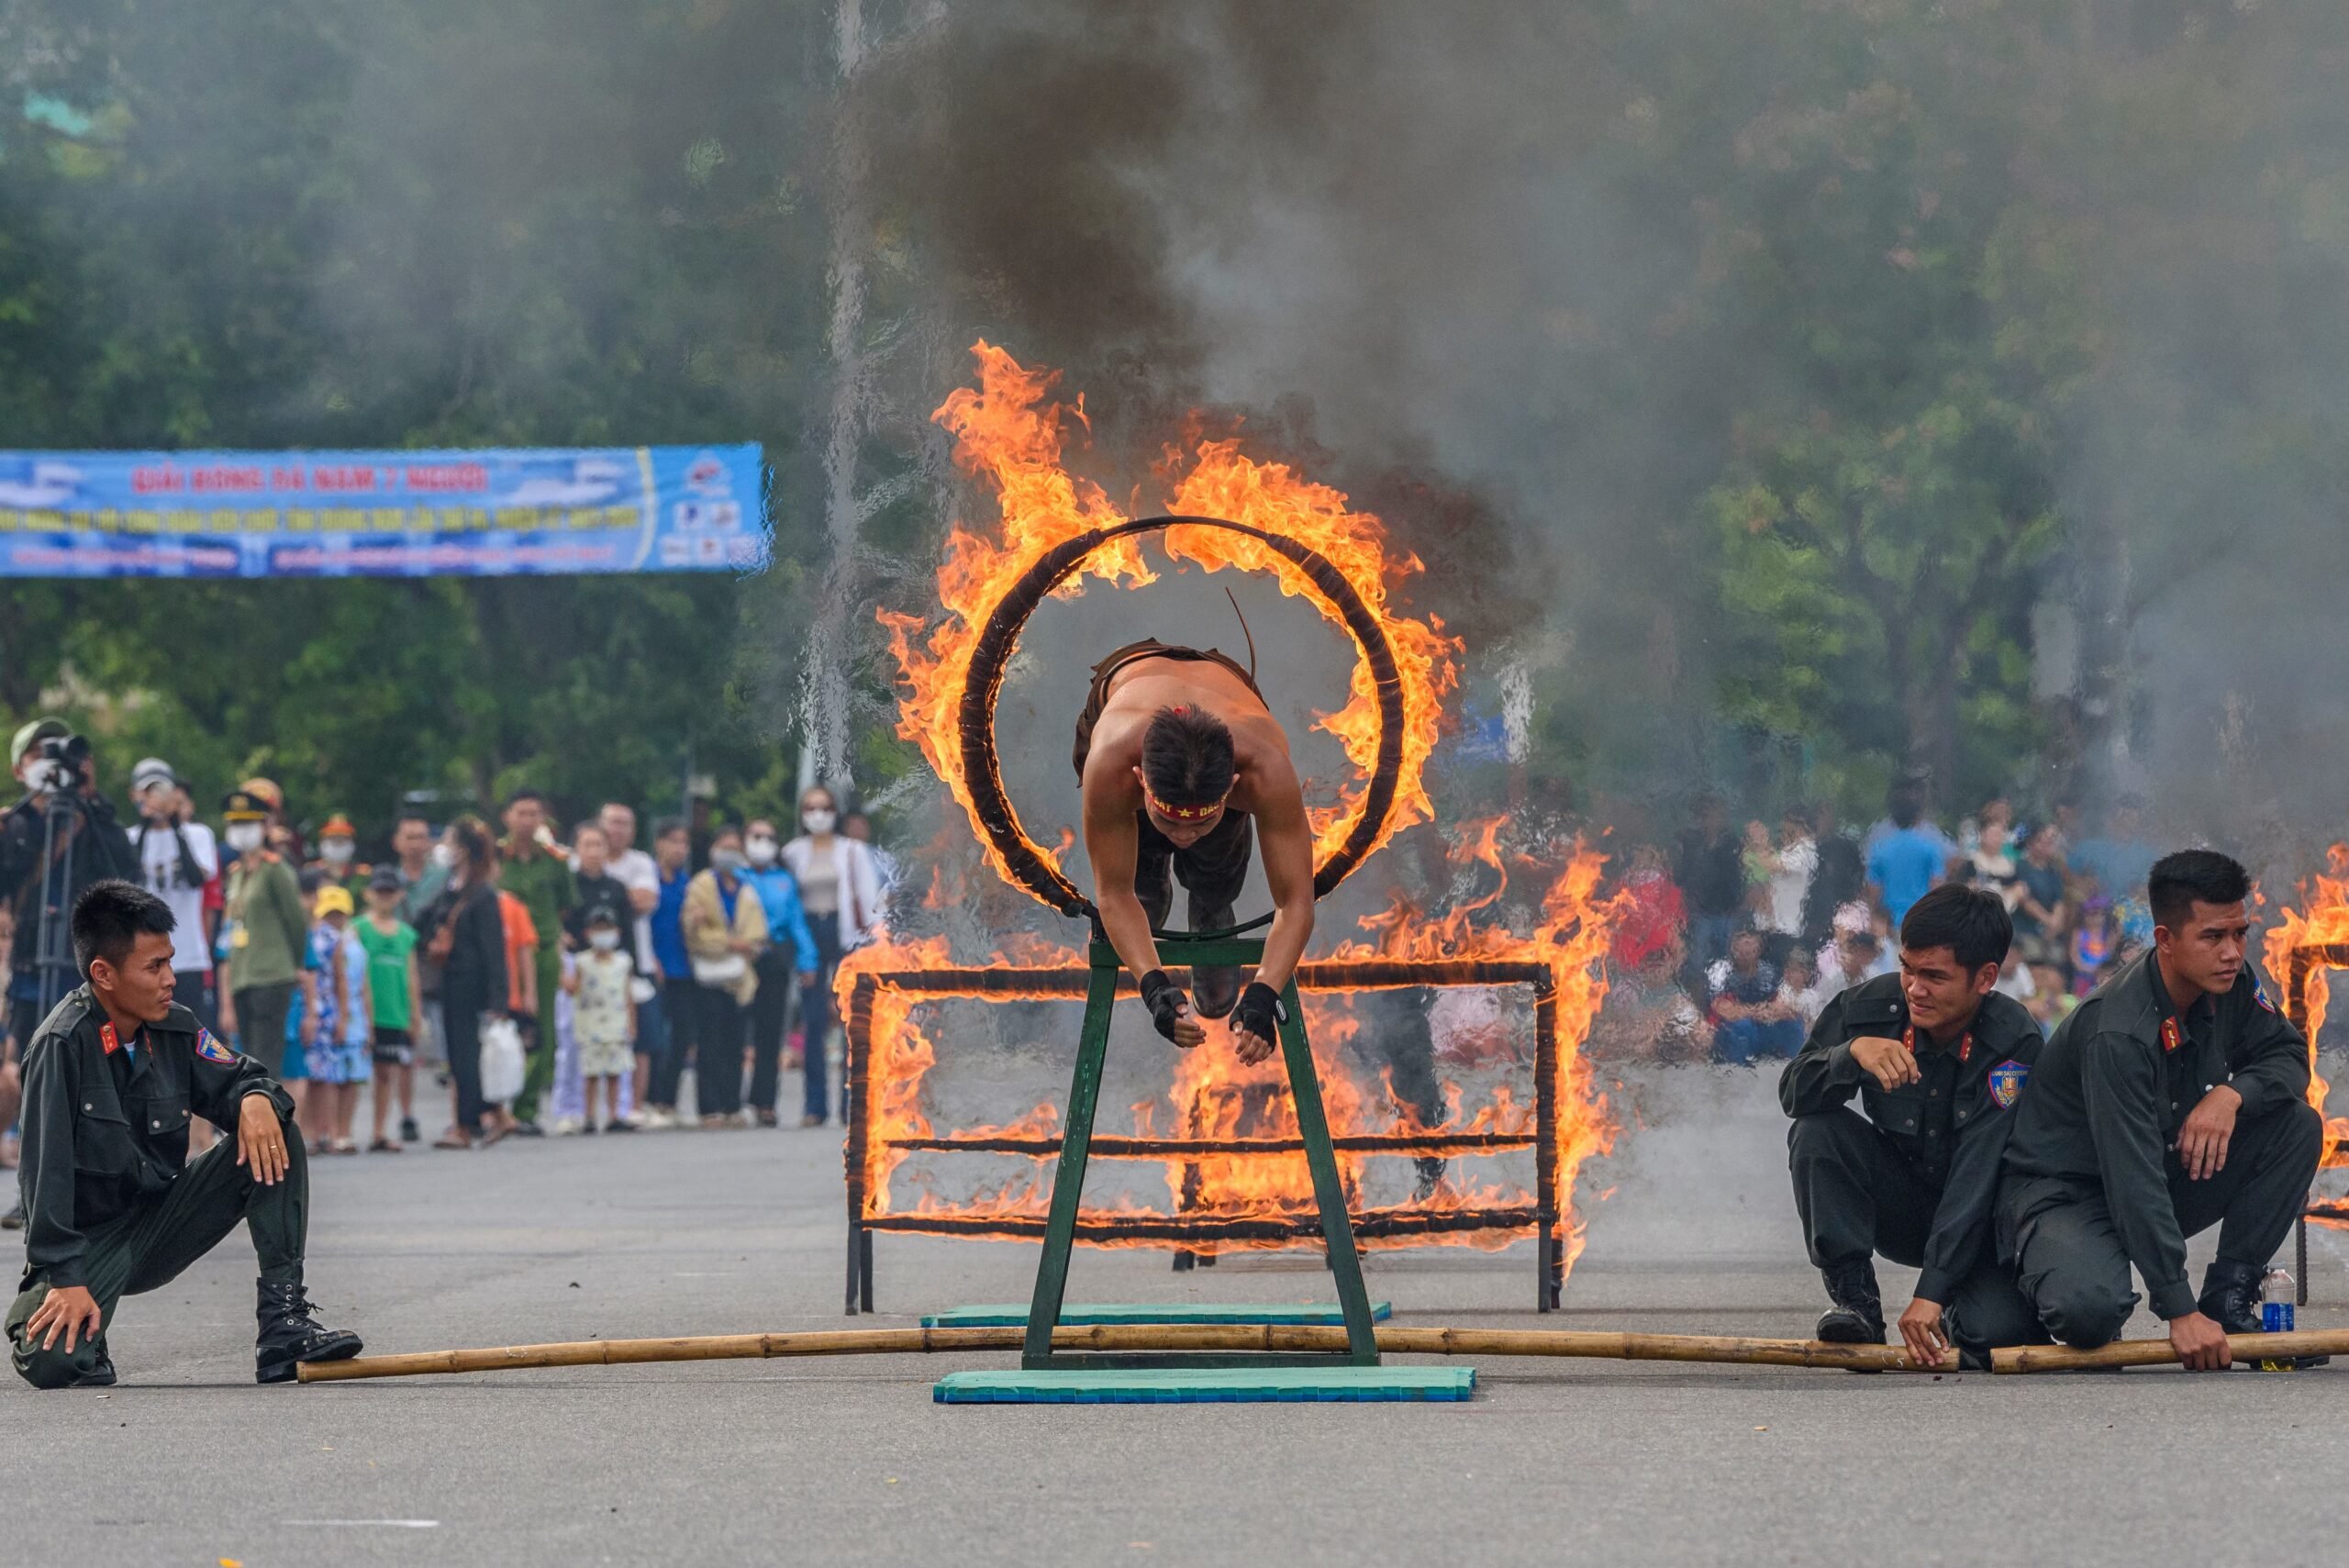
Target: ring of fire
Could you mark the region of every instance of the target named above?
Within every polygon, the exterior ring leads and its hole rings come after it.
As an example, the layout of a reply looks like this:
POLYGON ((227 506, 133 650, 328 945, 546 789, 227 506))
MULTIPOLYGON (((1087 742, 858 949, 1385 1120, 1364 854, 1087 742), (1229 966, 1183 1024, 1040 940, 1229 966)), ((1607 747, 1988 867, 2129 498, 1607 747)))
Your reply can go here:
POLYGON ((1394 806, 1403 758, 1404 700, 1401 675, 1384 628, 1344 573, 1319 552, 1291 539, 1230 519, 1197 516, 1161 516, 1103 527, 1064 540, 1036 560, 992 610, 974 649, 958 713, 962 758, 973 825, 994 847, 1010 878, 1045 905, 1071 917, 1090 917, 1095 908, 1027 833, 1003 786, 993 724, 1006 669, 1023 627, 1037 606, 1094 551, 1118 539, 1181 525, 1222 529, 1252 538, 1295 564, 1319 590, 1321 610, 1353 636, 1375 688, 1378 713, 1377 747, 1367 786, 1346 838, 1317 866, 1313 889, 1317 900, 1336 888, 1375 848, 1394 806))

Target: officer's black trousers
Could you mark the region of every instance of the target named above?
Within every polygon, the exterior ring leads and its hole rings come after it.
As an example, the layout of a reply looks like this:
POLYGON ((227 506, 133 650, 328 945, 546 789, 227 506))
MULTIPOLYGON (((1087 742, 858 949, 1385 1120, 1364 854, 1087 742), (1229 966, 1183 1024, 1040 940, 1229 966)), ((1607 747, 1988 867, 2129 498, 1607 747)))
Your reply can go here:
POLYGON ((250 1230, 263 1281, 300 1283, 306 1241, 308 1188, 302 1139, 286 1123, 287 1172, 274 1185, 262 1186, 238 1161, 233 1133, 191 1162, 167 1190, 87 1234, 82 1261, 85 1285, 103 1311, 99 1340, 82 1340, 69 1356, 61 1333, 54 1348, 45 1351, 24 1340, 25 1326, 49 1292, 48 1280, 37 1274, 10 1307, 6 1323, 17 1372, 38 1388, 63 1387, 92 1369, 104 1353, 103 1336, 122 1296, 156 1290, 168 1284, 219 1243, 242 1220, 250 1230))
MULTIPOLYGON (((1909 1266, 1921 1265, 1941 1190, 1921 1179, 1890 1138, 1854 1109, 1839 1107, 1794 1118, 1789 1129, 1789 1159, 1796 1201, 1811 1262, 1823 1270, 1870 1261, 1875 1253, 1909 1266)), ((1959 1283, 1944 1306, 1946 1329, 1964 1350, 2045 1342, 2009 1272, 1987 1257, 1959 1283)))
MULTIPOLYGON (((2010 1229, 2021 1285, 2050 1335, 2069 1345, 2092 1349, 2118 1339, 2140 1299, 2132 1288, 2131 1265, 2102 1187, 2054 1178, 2019 1184, 2010 1177, 2001 1206, 2023 1218, 2010 1229)), ((2219 1224, 2217 1261, 2263 1268, 2275 1256, 2302 1213, 2321 1154, 2323 1129, 2318 1113, 2304 1102, 2295 1102, 2237 1123, 2221 1172, 2199 1181, 2188 1180, 2176 1150, 2167 1154, 2168 1194, 2181 1231, 2187 1238, 2219 1224)))

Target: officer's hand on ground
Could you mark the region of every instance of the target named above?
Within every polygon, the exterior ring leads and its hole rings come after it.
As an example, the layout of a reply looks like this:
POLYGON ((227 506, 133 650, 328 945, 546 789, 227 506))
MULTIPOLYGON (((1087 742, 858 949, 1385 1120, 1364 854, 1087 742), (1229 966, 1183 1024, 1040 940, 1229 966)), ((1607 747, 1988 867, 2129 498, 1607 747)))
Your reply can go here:
POLYGON ((1931 1367, 1942 1365, 1948 1343, 1943 1330, 1943 1306, 1939 1303, 1917 1296, 1898 1318, 1898 1325, 1911 1364, 1931 1367))
POLYGON ((1914 1054, 1898 1040, 1876 1037, 1859 1037, 1850 1042, 1853 1060, 1876 1078, 1885 1090, 1891 1091, 1920 1081, 1920 1073, 1914 1054))
POLYGON ((279 1119, 276 1106, 265 1095, 248 1095, 240 1104, 237 1133, 238 1142, 237 1164, 247 1166, 256 1182, 264 1186, 275 1184, 287 1173, 289 1159, 283 1125, 279 1119))
POLYGON ((2227 1333, 2218 1322, 2197 1310, 2169 1321, 2169 1340, 2188 1371, 2222 1371, 2230 1365, 2232 1357, 2227 1333))
POLYGON ((2176 1146, 2188 1179, 2204 1180, 2222 1171, 2243 1095, 2231 1086, 2223 1084, 2212 1088, 2194 1107, 2181 1126, 2176 1146))
POLYGON ((55 1348, 61 1333, 65 1351, 71 1353, 82 1340, 95 1339, 104 1318, 99 1304, 86 1288, 80 1286, 52 1287, 27 1323, 22 1341, 28 1345, 39 1339, 42 1351, 55 1348))

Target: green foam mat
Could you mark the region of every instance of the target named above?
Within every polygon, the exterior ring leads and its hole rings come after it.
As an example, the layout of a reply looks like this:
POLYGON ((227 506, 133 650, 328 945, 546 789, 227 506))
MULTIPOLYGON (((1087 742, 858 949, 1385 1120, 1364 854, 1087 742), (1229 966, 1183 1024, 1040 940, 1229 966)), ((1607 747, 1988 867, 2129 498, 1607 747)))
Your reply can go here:
MULTIPOLYGON (((1063 1306, 1059 1322, 1063 1326, 1140 1325, 1342 1325, 1342 1314, 1336 1305, 1173 1304, 1089 1304, 1063 1306)), ((973 1328, 1025 1327, 1030 1314, 1024 1304, 963 1306, 922 1318, 923 1328, 973 1328)), ((1372 1303, 1372 1319, 1382 1322, 1392 1317, 1391 1302, 1372 1303)))
POLYGON ((934 1401, 941 1404, 1097 1404, 1371 1402, 1463 1402, 1472 1398, 1476 1376, 1473 1368, 1451 1365, 1401 1366, 1267 1367, 1205 1370, 1086 1369, 954 1373, 934 1385, 934 1401))

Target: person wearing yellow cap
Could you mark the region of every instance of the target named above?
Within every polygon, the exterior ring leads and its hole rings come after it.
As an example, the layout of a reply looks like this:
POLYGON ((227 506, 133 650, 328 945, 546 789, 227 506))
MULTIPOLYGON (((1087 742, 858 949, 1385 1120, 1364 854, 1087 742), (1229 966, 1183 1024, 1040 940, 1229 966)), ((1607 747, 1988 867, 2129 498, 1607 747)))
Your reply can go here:
POLYGON ((307 1111, 318 1132, 312 1151, 321 1154, 357 1154, 352 1127, 360 1085, 372 1078, 367 955, 351 927, 356 904, 348 889, 328 881, 316 891, 310 943, 319 1000, 317 1027, 306 1045, 306 1059, 310 1088, 307 1111))

